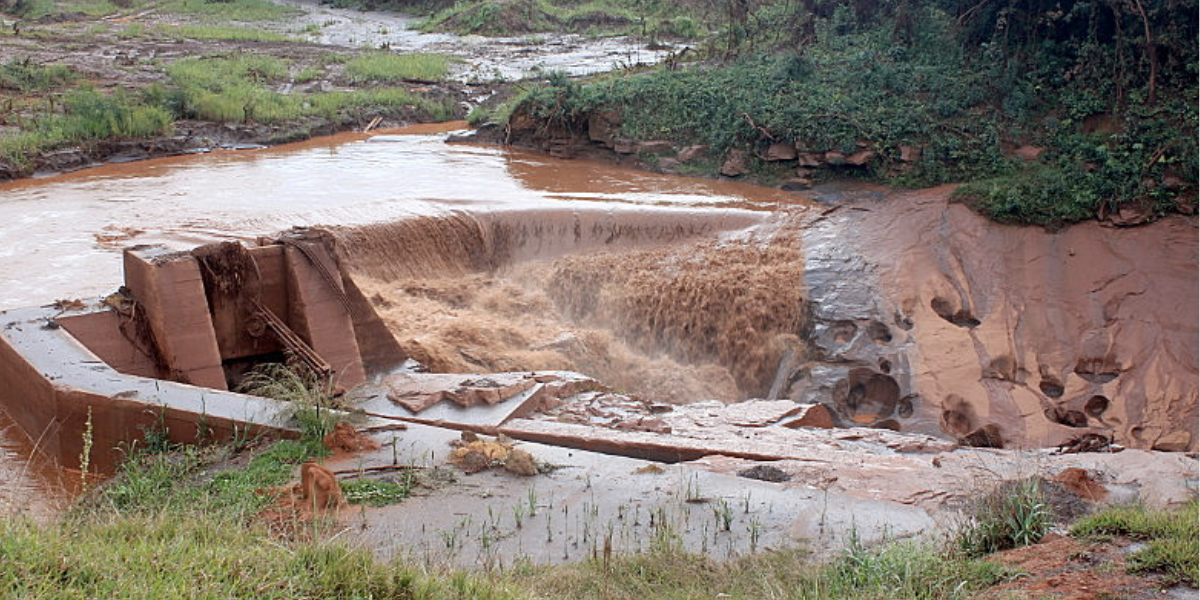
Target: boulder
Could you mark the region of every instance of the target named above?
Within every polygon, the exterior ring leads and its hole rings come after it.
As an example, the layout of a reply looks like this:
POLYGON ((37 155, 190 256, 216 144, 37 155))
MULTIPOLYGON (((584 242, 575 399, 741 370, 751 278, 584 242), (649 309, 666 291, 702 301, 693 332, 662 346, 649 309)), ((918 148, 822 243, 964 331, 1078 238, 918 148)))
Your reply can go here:
POLYGON ((844 165, 847 157, 842 152, 830 151, 825 153, 823 157, 825 162, 831 165, 837 166, 844 165))
POLYGON ((993 424, 989 424, 975 430, 960 438, 959 443, 965 446, 984 448, 1004 448, 1004 443, 999 428, 993 424))
POLYGON ((790 144, 780 143, 774 143, 769 146, 765 155, 765 160, 773 162, 794 160, 798 157, 795 147, 790 144))
POLYGON ((603 112, 594 112, 589 115, 588 122, 588 135, 590 140, 608 145, 612 145, 618 132, 619 127, 622 122, 621 115, 615 111, 605 111, 603 112))
POLYGON ((799 166, 803 167, 814 168, 820 167, 825 162, 825 155, 820 153, 804 152, 798 153, 799 166))
POLYGON ((905 145, 899 146, 900 154, 900 161, 908 163, 920 161, 923 151, 921 147, 905 145))
POLYGON ((675 151, 675 147, 674 143, 666 140, 652 140, 648 141, 641 141, 637 143, 637 153, 662 154, 670 153, 675 151))
POLYGON ((866 165, 874 158, 875 154, 872 150, 861 150, 850 155, 845 158, 845 164, 852 166, 861 167, 866 165))
POLYGON ((673 173, 677 172, 681 164, 677 159, 668 157, 658 159, 657 166, 660 171, 666 173, 673 173))
POLYGON ((731 177, 735 177, 743 175, 749 172, 749 162, 745 151, 735 149, 729 151, 723 164, 720 170, 720 174, 731 177))
POLYGON ((616 140, 613 145, 612 148, 615 153, 622 154, 634 154, 637 150, 637 142, 633 140, 616 140))
POLYGON ((705 145, 691 145, 683 148, 677 154, 677 160, 684 163, 693 161, 703 155, 709 150, 709 146, 705 145))

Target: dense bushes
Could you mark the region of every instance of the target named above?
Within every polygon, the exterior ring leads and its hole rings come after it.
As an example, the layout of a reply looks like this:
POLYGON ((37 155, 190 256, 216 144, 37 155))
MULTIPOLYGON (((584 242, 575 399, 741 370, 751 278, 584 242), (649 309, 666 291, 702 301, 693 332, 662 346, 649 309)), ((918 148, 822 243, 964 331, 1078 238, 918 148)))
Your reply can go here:
POLYGON ((621 114, 621 137, 708 144, 718 153, 734 148, 762 151, 768 143, 786 142, 808 151, 849 153, 868 144, 876 155, 869 169, 852 171, 908 186, 970 181, 958 194, 987 215, 999 220, 1055 226, 1134 204, 1149 218, 1174 209, 1195 211, 1197 50, 1194 0, 1146 7, 1144 13, 1088 0, 1016 0, 1004 4, 929 0, 776 3, 766 0, 742 15, 729 13, 718 35, 696 54, 707 59, 682 69, 677 64, 638 74, 615 75, 584 85, 557 78, 546 88, 532 92, 518 112, 581 129, 585 115, 597 110, 621 114), (901 145, 922 149, 920 162, 897 164, 901 145), (1042 151, 1037 158, 1018 159, 1012 151, 1022 145, 1042 151))

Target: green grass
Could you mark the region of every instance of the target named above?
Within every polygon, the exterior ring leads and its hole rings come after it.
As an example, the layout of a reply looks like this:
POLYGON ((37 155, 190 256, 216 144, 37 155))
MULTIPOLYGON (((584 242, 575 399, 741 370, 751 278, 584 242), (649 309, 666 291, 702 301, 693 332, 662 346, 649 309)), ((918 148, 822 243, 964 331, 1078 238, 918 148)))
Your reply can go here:
POLYGON ((298 41, 294 37, 281 33, 257 28, 227 25, 181 25, 179 26, 161 26, 154 29, 157 35, 171 39, 222 40, 268 42, 277 42, 298 41))
POLYGON ((411 477, 399 483, 393 481, 369 479, 362 478, 339 482, 345 499, 352 504, 363 504, 374 507, 379 507, 398 503, 409 496, 412 485, 411 477))
MULTIPOLYGON (((138 94, 122 92, 106 94, 84 87, 70 90, 79 77, 63 65, 34 65, 16 59, 0 65, 0 90, 12 90, 18 97, 8 102, 19 108, 8 121, 18 128, 0 135, 0 159, 19 172, 30 172, 37 154, 57 148, 101 139, 151 137, 169 133, 175 119, 198 119, 219 122, 252 122, 271 124, 318 117, 336 124, 358 124, 364 116, 412 115, 413 111, 433 120, 452 119, 454 107, 447 103, 429 100, 400 87, 374 86, 356 91, 286 94, 273 91, 286 83, 316 80, 324 74, 324 67, 308 66, 292 78, 292 62, 266 55, 242 52, 227 55, 181 59, 166 66, 167 82, 151 85, 138 94), (68 88, 68 93, 40 98, 35 95, 54 88, 68 88)), ((444 76, 447 58, 435 55, 401 56, 403 73, 386 61, 361 63, 387 65, 391 74, 411 77, 444 76)), ((318 427, 320 411, 313 410, 309 416, 302 411, 297 416, 318 427)), ((355 60, 341 55, 323 57, 322 65, 355 60)))
POLYGON ((80 13, 92 17, 131 13, 153 7, 162 13, 195 15, 214 22, 243 22, 272 21, 296 14, 296 10, 264 0, 167 0, 163 2, 153 2, 149 0, 11 0, 11 6, 6 12, 31 20, 56 14, 80 13))
POLYGON ((0 137, 0 158, 20 168, 25 165, 34 153, 68 144, 113 138, 130 138, 163 135, 169 132, 173 121, 171 113, 161 107, 145 105, 138 99, 122 93, 107 96, 89 89, 79 89, 69 93, 62 99, 62 112, 44 115, 17 134, 0 137))
POLYGON ((272 21, 298 14, 298 10, 274 3, 267 0, 224 0, 220 1, 202 0, 173 0, 168 3, 169 9, 173 12, 205 16, 220 22, 241 21, 239 22, 272 21))
POLYGON ((695 4, 668 0, 593 0, 558 2, 546 0, 484 0, 456 2, 435 12, 418 26, 424 31, 446 31, 464 34, 504 36, 549 32, 569 32, 599 36, 630 35, 692 39, 700 37, 708 28, 713 11, 700 9, 695 4))
POLYGON ((1135 572, 1159 572, 1166 575, 1168 582, 1185 582, 1194 587, 1200 586, 1200 506, 1194 501, 1183 507, 1173 510, 1150 510, 1138 505, 1132 505, 1109 507, 1076 523, 1071 529, 1071 535, 1079 537, 1122 536, 1147 543, 1146 547, 1132 554, 1128 560, 1128 568, 1135 572))
POLYGON ((437 54, 408 54, 374 53, 358 56, 349 60, 346 64, 346 74, 351 81, 356 83, 369 82, 395 82, 412 79, 418 80, 435 81, 443 79, 448 74, 450 60, 448 56, 437 54))

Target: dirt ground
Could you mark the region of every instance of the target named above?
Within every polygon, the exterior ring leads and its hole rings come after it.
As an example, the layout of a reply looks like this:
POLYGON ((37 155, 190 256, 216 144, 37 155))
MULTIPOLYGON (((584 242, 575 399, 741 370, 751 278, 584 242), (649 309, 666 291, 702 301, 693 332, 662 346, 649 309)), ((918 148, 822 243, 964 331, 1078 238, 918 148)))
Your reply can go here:
POLYGON ((1160 576, 1131 574, 1125 571, 1126 557, 1130 552, 1132 541, 1121 539, 1099 543, 1091 543, 1055 534, 1049 534, 1039 544, 1011 550, 994 555, 990 560, 1017 568, 1028 574, 1013 581, 994 587, 987 597, 996 598, 1007 598, 1016 593, 1028 597, 1061 600, 1144 600, 1168 598, 1173 599, 1195 599, 1197 591, 1185 585, 1166 586, 1160 576))

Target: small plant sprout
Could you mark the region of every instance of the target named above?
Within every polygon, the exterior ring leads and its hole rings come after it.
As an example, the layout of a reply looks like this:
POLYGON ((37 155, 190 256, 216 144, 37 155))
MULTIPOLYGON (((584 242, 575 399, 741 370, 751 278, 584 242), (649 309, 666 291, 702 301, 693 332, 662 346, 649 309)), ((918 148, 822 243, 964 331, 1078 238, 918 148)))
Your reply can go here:
POLYGON ((733 518, 733 508, 722 498, 713 508, 714 518, 721 531, 731 531, 731 526, 733 518))
POLYGON ((519 502, 514 505, 512 509, 516 528, 521 530, 525 514, 525 505, 519 502))
POLYGON ((756 515, 749 520, 748 531, 750 538, 750 551, 752 554, 757 552, 759 541, 763 530, 763 526, 756 515))
POLYGON ((685 492, 685 502, 690 503, 700 503, 707 502, 707 498, 702 497, 697 475, 692 473, 687 482, 685 492))
POLYGON ((81 490, 86 491, 88 483, 87 478, 90 465, 90 457, 93 444, 93 426, 92 409, 89 405, 82 441, 82 448, 80 456, 80 466, 81 490))
POLYGON ((535 517, 537 513, 537 507, 538 497, 535 488, 531 484, 527 491, 528 512, 530 517, 535 517))

